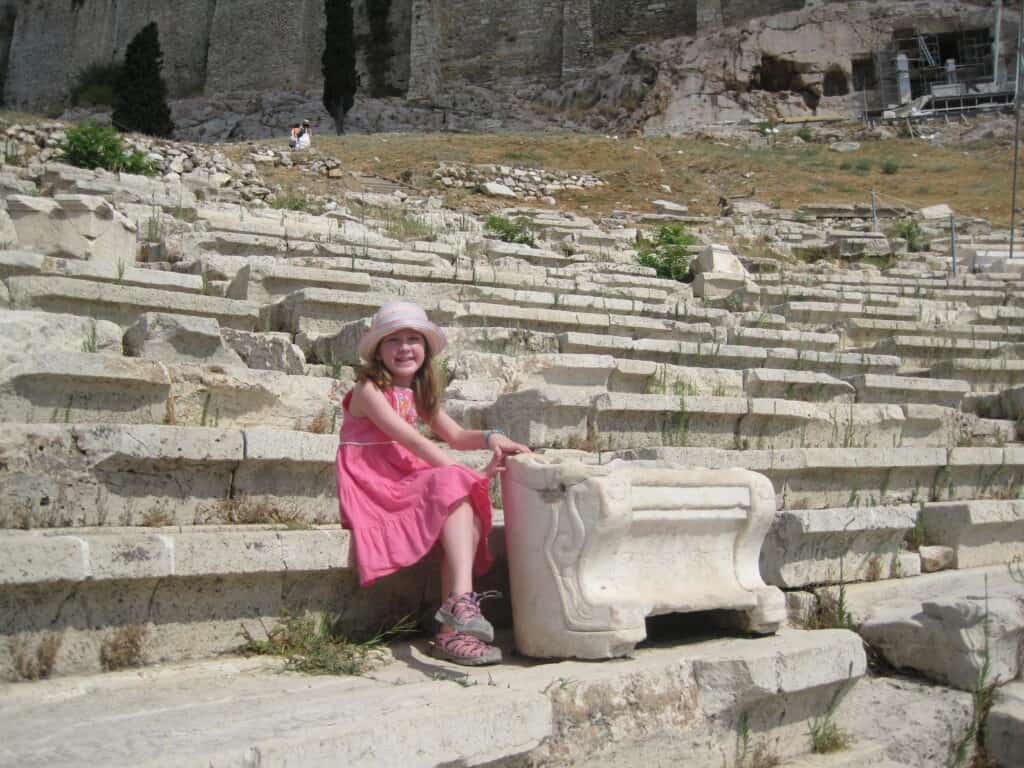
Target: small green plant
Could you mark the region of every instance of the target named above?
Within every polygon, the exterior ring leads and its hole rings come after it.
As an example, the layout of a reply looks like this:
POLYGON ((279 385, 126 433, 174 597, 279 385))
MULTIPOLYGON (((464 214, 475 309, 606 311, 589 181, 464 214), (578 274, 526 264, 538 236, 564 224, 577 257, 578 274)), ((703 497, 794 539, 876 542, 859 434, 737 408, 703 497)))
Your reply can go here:
POLYGON ((948 768, 965 768, 969 766, 986 766, 990 763, 986 758, 984 746, 981 740, 983 736, 985 723, 993 703, 994 691, 998 683, 998 677, 994 680, 988 679, 991 673, 990 628, 990 619, 988 591, 988 575, 984 580, 984 611, 982 623, 983 637, 982 662, 975 685, 972 691, 972 708, 971 719, 963 736, 957 743, 950 757, 948 768))
POLYGON ((522 217, 512 220, 502 216, 492 215, 487 218, 485 225, 485 231, 489 234, 504 242, 527 245, 533 247, 537 244, 532 231, 532 226, 528 219, 522 217))
POLYGON ((835 711, 842 688, 835 693, 825 712, 821 717, 812 718, 807 730, 811 741, 811 752, 818 754, 826 754, 841 751, 847 748, 851 741, 851 737, 833 720, 835 711))
POLYGON ((907 244, 908 251, 916 253, 925 250, 926 246, 924 237, 924 233, 917 221, 912 219, 907 219, 897 224, 893 231, 895 235, 904 239, 907 244))
POLYGON ((883 174, 888 175, 894 175, 899 172, 900 168, 899 164, 895 161, 891 159, 887 159, 882 162, 881 169, 883 174))
POLYGON ((869 159, 861 158, 856 161, 853 165, 853 170, 859 175, 863 175, 869 172, 872 167, 872 163, 869 159))
POLYGON ((907 546, 910 551, 918 551, 920 547, 926 544, 927 538, 923 515, 919 511, 916 518, 914 527, 908 530, 906 537, 907 546))
POLYGON ((87 330, 86 335, 81 344, 81 348, 83 352, 94 353, 98 351, 98 343, 97 324, 95 319, 90 319, 89 325, 87 330))
POLYGON ((803 126, 798 130, 796 135, 805 142, 809 142, 812 141, 814 135, 812 129, 808 126, 803 126))
POLYGON ((117 172, 124 172, 145 175, 155 175, 157 168, 138 152, 127 153, 123 141, 115 129, 103 126, 94 121, 88 121, 81 124, 69 127, 66 132, 66 137, 61 146, 66 161, 72 165, 88 169, 100 168, 117 172))
POLYGON ((431 241, 437 239, 437 230, 429 224, 413 216, 408 215, 399 210, 389 209, 385 221, 384 229, 387 236, 393 239, 405 242, 414 240, 431 241))
POLYGON ((637 262, 641 265, 655 269, 658 277, 680 281, 687 275, 690 269, 691 259, 688 248, 698 242, 696 236, 688 233, 682 225, 668 224, 658 228, 653 239, 641 239, 638 244, 637 262))
POLYGON ((244 626, 242 632, 245 642, 240 649, 243 654, 280 656, 286 659, 286 669, 316 675, 361 675, 383 661, 381 646, 388 640, 414 631, 415 623, 410 616, 404 617, 389 628, 380 628, 372 636, 359 640, 350 639, 334 631, 338 621, 324 614, 294 616, 285 614, 274 628, 266 632, 266 640, 256 640, 244 626))
POLYGON ((142 648, 147 632, 146 626, 135 624, 124 626, 102 641, 100 651, 100 661, 103 669, 109 671, 140 666, 142 662, 142 648))
POLYGON ((743 712, 738 723, 735 768, 774 768, 781 765, 781 760, 777 754, 772 751, 766 742, 762 741, 755 746, 751 747, 751 738, 748 713, 743 712))

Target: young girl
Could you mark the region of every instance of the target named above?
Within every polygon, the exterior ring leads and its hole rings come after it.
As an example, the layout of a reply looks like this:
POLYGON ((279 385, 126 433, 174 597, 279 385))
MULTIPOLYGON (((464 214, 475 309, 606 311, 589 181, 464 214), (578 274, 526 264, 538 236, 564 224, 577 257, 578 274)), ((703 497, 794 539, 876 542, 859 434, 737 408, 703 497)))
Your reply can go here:
POLYGON ((381 306, 357 346, 365 365, 353 390, 343 398, 343 424, 336 462, 342 525, 352 530, 361 585, 420 561, 438 542, 444 552, 441 571, 443 602, 434 617, 442 624, 431 649, 436 656, 469 666, 500 662, 500 650, 492 646, 493 628, 481 613, 471 578, 488 570, 492 560, 487 543, 492 511, 487 488, 491 477, 504 469, 505 456, 530 451, 526 446, 513 442, 499 430, 481 431, 463 429, 440 409, 440 393, 431 362, 445 347, 446 337, 417 304, 395 301, 381 306), (418 417, 455 450, 490 449, 494 455, 482 474, 458 463, 415 428, 418 417))

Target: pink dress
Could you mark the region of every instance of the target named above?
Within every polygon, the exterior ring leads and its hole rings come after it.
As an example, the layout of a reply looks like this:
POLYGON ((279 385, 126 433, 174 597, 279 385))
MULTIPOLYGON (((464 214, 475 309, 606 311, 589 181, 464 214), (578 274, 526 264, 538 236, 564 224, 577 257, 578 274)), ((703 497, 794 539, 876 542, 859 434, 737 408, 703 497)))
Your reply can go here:
MULTIPOLYGON (((343 399, 343 421, 336 463, 338 490, 342 526, 352 531, 360 582, 363 586, 421 560, 436 545, 450 507, 459 500, 468 497, 479 521, 481 536, 474 563, 476 574, 486 572, 493 560, 486 541, 493 521, 486 477, 464 466, 435 467, 422 460, 382 431, 368 418, 353 417, 349 410, 352 392, 343 399)), ((383 392, 392 406, 408 423, 415 425, 418 418, 412 389, 394 387, 383 392)))

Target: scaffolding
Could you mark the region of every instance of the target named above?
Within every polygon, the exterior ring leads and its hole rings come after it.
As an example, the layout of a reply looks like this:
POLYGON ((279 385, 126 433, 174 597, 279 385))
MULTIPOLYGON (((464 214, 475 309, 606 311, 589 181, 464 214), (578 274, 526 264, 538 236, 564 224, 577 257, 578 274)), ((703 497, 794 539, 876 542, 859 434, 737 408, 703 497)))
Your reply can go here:
POLYGON ((998 51, 991 29, 963 29, 950 32, 930 32, 912 29, 894 31, 892 42, 888 47, 873 51, 871 56, 877 78, 877 89, 871 95, 865 93, 864 112, 878 116, 904 116, 908 114, 943 113, 1002 108, 1014 102, 1016 84, 1005 77, 1005 67, 997 67, 998 51))

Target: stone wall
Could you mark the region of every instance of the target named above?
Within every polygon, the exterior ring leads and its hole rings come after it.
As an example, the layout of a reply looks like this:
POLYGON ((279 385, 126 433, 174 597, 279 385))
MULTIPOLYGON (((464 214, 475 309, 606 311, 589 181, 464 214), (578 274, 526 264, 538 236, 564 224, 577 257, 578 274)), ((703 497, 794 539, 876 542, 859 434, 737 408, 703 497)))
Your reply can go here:
POLYGON ((598 53, 607 55, 615 51, 654 39, 696 34, 698 27, 698 6, 705 4, 702 0, 677 0, 673 2, 651 2, 644 0, 591 0, 595 48, 598 53))

